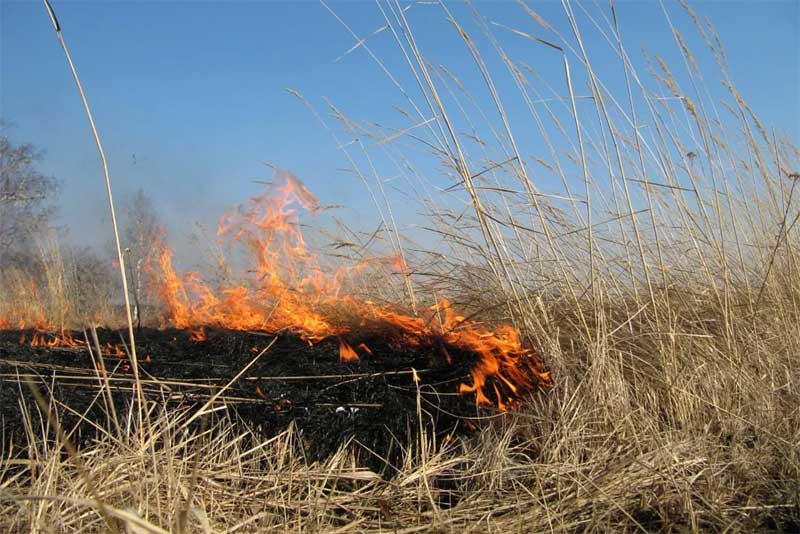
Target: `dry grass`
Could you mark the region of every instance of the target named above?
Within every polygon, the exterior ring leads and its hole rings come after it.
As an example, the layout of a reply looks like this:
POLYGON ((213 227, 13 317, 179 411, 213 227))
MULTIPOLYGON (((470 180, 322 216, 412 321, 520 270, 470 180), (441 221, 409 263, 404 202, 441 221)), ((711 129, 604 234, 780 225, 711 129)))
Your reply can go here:
MULTIPOLYGON (((322 465, 304 462, 301 438, 291 431, 262 443, 217 411, 202 434, 178 431, 189 412, 168 412, 158 403, 149 405, 143 434, 129 421, 120 433, 102 427, 96 443, 71 456, 30 405, 29 442, 5 454, 0 492, 0 527, 7 531, 260 532, 269 530, 326 532, 736 531, 800 529, 800 287, 798 237, 797 147, 765 129, 728 77, 724 53, 713 29, 685 7, 718 63, 728 92, 723 120, 683 35, 672 29, 684 63, 681 73, 654 57, 647 77, 636 70, 624 45, 614 9, 564 5, 570 35, 561 35, 525 5, 520 28, 501 27, 475 14, 480 40, 452 19, 465 50, 486 83, 485 95, 469 94, 454 73, 426 61, 403 10, 392 2, 379 5, 404 60, 417 95, 392 74, 391 81, 407 95, 406 128, 359 123, 331 105, 339 131, 323 121, 370 192, 384 221, 379 239, 419 268, 398 285, 413 305, 426 295, 446 293, 489 319, 512 320, 546 356, 556 381, 555 388, 532 399, 523 411, 498 419, 473 440, 411 447, 404 467, 387 479, 355 466, 349 445, 322 465), (395 166, 410 195, 430 211, 430 226, 442 241, 436 251, 417 252, 398 227, 376 168, 378 158, 395 166), (531 159, 516 143, 509 118, 489 70, 486 53, 503 63, 549 154, 531 159), (537 79, 523 62, 508 57, 499 39, 511 35, 560 58, 565 81, 537 79), (617 57, 625 92, 613 95, 593 67, 581 32, 586 26, 603 34, 617 57), (440 164, 455 185, 434 198, 422 165, 402 152, 421 147, 440 164), (557 191, 539 189, 542 182, 561 184, 557 191)), ((383 68, 365 40, 360 46, 383 68)))
POLYGON ((310 464, 303 459, 301 438, 291 430, 263 443, 223 415, 208 423, 206 431, 187 433, 180 429, 192 412, 151 404, 144 447, 132 427, 133 414, 120 414, 123 431, 101 430, 95 443, 74 456, 64 453, 51 426, 40 424, 35 406, 21 407, 33 415, 22 457, 9 450, 3 466, 1 516, 6 531, 121 531, 262 532, 273 527, 288 531, 340 532, 486 531, 509 532, 595 530, 750 530, 756 528, 790 528, 797 512, 800 418, 785 354, 797 352, 797 325, 776 326, 771 336, 743 324, 739 330, 751 356, 735 365, 705 329, 674 329, 675 341, 668 355, 642 340, 638 321, 633 333, 621 330, 605 339, 609 349, 584 355, 563 349, 553 354, 576 363, 560 371, 558 388, 534 400, 526 411, 496 422, 471 441, 414 448, 397 474, 383 478, 356 465, 347 447, 323 464, 310 464), (98 500, 105 505, 110 528, 98 507, 98 500), (668 357, 678 369, 663 368, 668 357))
POLYGON ((47 230, 31 238, 32 244, 31 250, 0 267, 0 293, 3 297, 0 301, 0 328, 82 329, 90 323, 119 325, 123 307, 115 304, 116 289, 110 262, 101 260, 95 253, 63 246, 55 231, 47 230))

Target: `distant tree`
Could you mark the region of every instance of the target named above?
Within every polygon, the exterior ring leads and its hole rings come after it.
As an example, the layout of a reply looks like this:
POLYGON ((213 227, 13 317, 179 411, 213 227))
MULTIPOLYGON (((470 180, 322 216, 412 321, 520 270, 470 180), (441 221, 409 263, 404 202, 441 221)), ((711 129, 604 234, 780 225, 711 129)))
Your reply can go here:
POLYGON ((30 242, 29 235, 47 222, 53 211, 51 201, 58 191, 59 185, 56 179, 46 175, 37 170, 36 165, 41 159, 41 153, 31 144, 14 145, 5 135, 0 135, 0 266, 7 255, 25 252, 23 244, 30 242))
POLYGON ((140 188, 131 199, 127 211, 127 223, 123 232, 126 255, 126 262, 130 271, 131 285, 134 301, 134 315, 138 325, 140 325, 143 304, 142 300, 146 283, 146 267, 154 245, 159 240, 162 230, 162 225, 155 211, 151 198, 140 188))
POLYGON ((70 249, 70 254, 65 266, 70 276, 70 290, 69 299, 75 324, 82 325, 96 323, 108 325, 114 324, 119 317, 117 304, 119 300, 118 285, 118 273, 113 269, 112 262, 88 248, 70 249))

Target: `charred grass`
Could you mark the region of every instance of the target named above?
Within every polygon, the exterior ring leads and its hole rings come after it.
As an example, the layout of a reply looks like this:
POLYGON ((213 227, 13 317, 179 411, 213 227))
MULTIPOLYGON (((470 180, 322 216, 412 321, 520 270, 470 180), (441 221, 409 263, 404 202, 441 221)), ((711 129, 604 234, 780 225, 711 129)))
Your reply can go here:
MULTIPOLYGON (((12 419, 20 425, 4 455, 2 517, 5 530, 107 531, 265 531, 271 529, 313 531, 452 531, 457 529, 512 532, 641 530, 794 531, 798 526, 798 443, 800 427, 796 381, 797 323, 773 314, 736 323, 729 340, 717 331, 720 319, 699 303, 687 309, 661 341, 648 323, 655 320, 648 311, 603 335, 603 349, 578 337, 557 336, 550 340, 549 361, 559 378, 554 389, 532 395, 521 410, 501 417, 475 413, 441 421, 431 421, 430 397, 414 392, 414 383, 406 378, 396 413, 365 408, 356 415, 337 413, 333 404, 347 406, 348 399, 336 398, 309 420, 281 403, 299 391, 283 384, 283 396, 265 383, 243 379, 209 406, 205 380, 192 384, 192 377, 216 375, 220 384, 253 357, 252 344, 265 343, 265 337, 218 332, 206 346, 184 338, 171 353, 161 350, 162 367, 143 363, 145 387, 149 390, 144 429, 137 428, 130 386, 114 384, 117 423, 113 423, 97 391, 92 392, 96 410, 90 414, 53 378, 53 369, 38 370, 37 386, 48 400, 51 417, 26 394, 4 399, 4 411, 17 410, 17 417, 4 416, 4 431, 9 439, 12 419), (391 463, 375 462, 379 447, 394 446, 391 463), (71 433, 76 420, 85 416, 98 426, 71 433), (384 432, 384 438, 355 429, 360 413, 370 430, 384 432), (452 431, 456 419, 475 428, 468 432, 452 431), (74 454, 65 451, 66 439, 80 445, 74 454), (257 382, 271 398, 252 395, 257 382), (188 384, 176 398, 177 382, 188 384), (161 373, 170 368, 172 384, 161 373)), ((283 339, 261 358, 287 359, 287 350, 314 361, 312 373, 330 367, 331 374, 345 375, 334 346, 299 350, 296 341, 283 339)), ((15 339, 4 345, 2 357, 28 361, 64 359, 50 349, 19 346, 15 339)), ((153 353, 185 332, 143 334, 141 355, 153 353)), ((17 365, 11 383, 25 393, 23 365, 17 365)), ((366 391, 372 401, 387 402, 386 392, 366 391)), ((566 331, 577 316, 561 318, 566 331)), ((257 371, 276 375, 274 364, 257 371)))
MULTIPOLYGON (((488 24, 477 15, 477 36, 458 25, 453 37, 486 80, 486 94, 469 94, 453 73, 425 60, 400 4, 379 5, 420 95, 408 101, 409 128, 401 131, 349 118, 331 104, 329 111, 350 143, 333 136, 359 178, 372 187, 385 231, 379 236, 417 269, 397 285, 411 307, 427 292, 442 293, 488 322, 512 322, 553 373, 554 388, 530 394, 520 408, 504 414, 456 411, 452 419, 431 420, 431 389, 425 379, 398 382, 402 409, 356 420, 334 410, 353 401, 335 397, 309 428, 293 416, 263 433, 263 419, 277 419, 282 392, 265 384, 256 396, 249 377, 253 340, 242 334, 219 334, 202 359, 206 375, 218 370, 214 355, 226 355, 218 394, 199 394, 207 384, 185 370, 188 394, 173 399, 165 376, 141 378, 148 400, 140 405, 130 387, 98 378, 91 424, 52 378, 55 351, 21 346, 12 338, 2 346, 3 358, 28 364, 4 364, 3 412, 16 427, 6 432, 0 475, 0 530, 48 532, 539 532, 735 532, 800 530, 800 276, 796 145, 764 127, 731 81, 723 48, 712 27, 684 5, 685 20, 695 24, 728 94, 721 114, 684 39, 664 10, 683 64, 678 73, 657 57, 638 70, 625 48, 613 5, 595 12, 586 5, 564 4, 570 34, 558 33, 527 6, 521 6, 521 30, 488 24), (418 197, 443 248, 413 255, 394 220, 365 147, 392 160, 418 141, 425 159, 433 155, 456 189, 456 202, 431 205, 424 194, 418 197), (549 148, 537 160, 519 151, 493 77, 509 76, 530 113, 524 127, 534 124, 549 148), (528 40, 538 54, 556 54, 561 70, 556 90, 522 62, 508 56, 494 35, 528 40), (619 61, 616 95, 603 83, 583 46, 582 32, 599 31, 619 61), (368 420, 371 429, 395 429, 380 436, 336 432, 358 420, 368 420), (392 443, 391 461, 378 468, 369 439, 392 443), (48 367, 33 381, 39 400, 25 383, 39 357, 48 367), (550 195, 538 189, 547 179, 564 187, 550 195), (238 413, 236 395, 260 402, 238 413), (308 434, 316 430, 320 454, 311 453, 308 434), (502 62, 500 71, 489 75, 487 57, 502 62), (494 128, 474 129, 475 117, 485 118, 494 128), (105 383, 118 400, 104 405, 105 383), (85 423, 79 436, 73 430, 75 420, 85 423), (588 97, 577 99, 575 82, 588 97)), ((83 326, 87 321, 67 317, 74 306, 55 268, 48 274, 48 309, 40 313, 18 277, 1 279, 6 298, 0 305, 83 326)), ((337 375, 357 372, 337 362, 331 347, 303 351, 283 338, 260 357, 285 354, 288 346, 337 375)), ((429 366, 431 356, 387 349, 387 354, 404 360, 403 369, 429 366)), ((170 362, 168 351, 153 351, 143 370, 170 362)), ((396 389, 368 390, 370 401, 384 402, 396 389)), ((392 285, 380 278, 370 290, 385 298, 392 285)), ((189 360, 198 348, 184 338, 180 361, 189 360)), ((401 159, 412 178, 420 176, 413 157, 401 159)), ((329 123, 298 92, 292 91, 328 129, 329 123)), ((149 354, 147 333, 139 350, 140 363, 149 354)), ((420 184, 406 176, 409 191, 420 184)))

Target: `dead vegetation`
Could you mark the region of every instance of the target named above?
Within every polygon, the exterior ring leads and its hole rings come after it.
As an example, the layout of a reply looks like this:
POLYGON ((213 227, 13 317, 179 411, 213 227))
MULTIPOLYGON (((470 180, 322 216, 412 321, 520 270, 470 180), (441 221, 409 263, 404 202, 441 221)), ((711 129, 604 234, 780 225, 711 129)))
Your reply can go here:
MULTIPOLYGON (((351 443, 323 462, 309 462, 294 428, 264 442, 230 421, 222 403, 206 403, 203 432, 185 432, 186 422, 201 417, 196 410, 168 410, 156 401, 117 415, 121 428, 99 420, 96 441, 76 452, 58 424, 59 400, 45 394, 41 406, 20 406, 29 417, 27 441, 5 452, 0 474, 0 527, 6 531, 259 532, 271 530, 319 532, 800 531, 800 285, 797 224, 800 214, 796 175, 800 153, 790 141, 765 128, 729 78, 724 51, 712 27, 683 6, 719 67, 729 97, 720 104, 701 78, 697 60, 665 11, 683 62, 680 73, 660 58, 648 58, 649 76, 639 72, 624 45, 615 7, 564 4, 570 34, 560 33, 524 4, 519 29, 496 25, 473 13, 480 36, 473 36, 453 17, 454 33, 486 83, 485 94, 469 94, 453 72, 427 61, 401 5, 378 3, 387 25, 383 34, 396 42, 419 94, 406 93, 405 129, 352 120, 331 104, 336 130, 299 92, 293 91, 330 131, 374 199, 383 221, 380 240, 414 269, 394 286, 412 308, 423 295, 448 293, 460 306, 489 320, 511 321, 545 357, 556 386, 519 409, 484 425, 478 436, 441 442, 423 433, 395 474, 383 477, 356 464, 351 443), (395 164, 411 195, 429 211, 430 227, 440 239, 438 250, 415 251, 395 221, 370 154, 395 164), (511 124, 492 77, 509 76, 544 143, 544 156, 529 157, 516 143, 511 124), (622 92, 612 92, 592 65, 581 31, 599 31, 618 58, 622 92), (562 68, 560 80, 540 80, 523 61, 507 55, 500 37, 529 40, 537 54, 554 54, 562 68), (411 147, 437 160, 454 185, 432 204, 420 168, 401 152, 411 147), (508 70, 489 74, 487 54, 508 70), (491 127, 474 128, 480 117, 491 127)), ((383 68, 366 39, 357 45, 383 68)), ((21 292, 25 285, 4 277, 5 286, 21 292)), ((58 290, 57 277, 48 277, 48 291, 58 290)), ((19 292, 14 302, 31 302, 19 292)))

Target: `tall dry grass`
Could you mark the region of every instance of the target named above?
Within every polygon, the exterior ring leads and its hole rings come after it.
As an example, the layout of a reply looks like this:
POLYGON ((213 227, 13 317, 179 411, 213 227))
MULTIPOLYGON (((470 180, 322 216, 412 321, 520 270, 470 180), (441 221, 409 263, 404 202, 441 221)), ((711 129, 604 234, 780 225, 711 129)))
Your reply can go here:
POLYGON ((31 328, 56 331, 64 329, 81 329, 91 324, 116 326, 121 323, 123 307, 118 301, 118 292, 115 288, 111 263, 89 250, 72 247, 61 242, 58 232, 52 229, 44 229, 25 237, 31 244, 30 249, 20 253, 0 267, 0 329, 31 328))
MULTIPOLYGON (((169 412, 157 402, 149 406, 145 442, 139 440, 132 415, 119 433, 101 426, 96 443, 72 455, 63 454, 63 444, 30 405, 30 441, 3 463, 0 521, 5 529, 41 531, 222 532, 305 531, 322 532, 743 531, 800 529, 800 343, 798 253, 798 148, 761 123, 729 77, 726 55, 713 28, 688 6, 664 12, 682 61, 676 66, 654 56, 641 73, 625 45, 615 7, 564 3, 565 34, 522 3, 518 28, 504 27, 471 12, 475 36, 454 16, 453 46, 461 44, 486 86, 480 94, 470 93, 454 72, 428 61, 406 12, 396 1, 378 5, 387 25, 381 34, 394 41, 407 69, 405 78, 390 71, 365 39, 360 45, 406 99, 407 128, 390 128, 356 121, 331 103, 332 123, 303 99, 330 132, 371 194, 386 230, 379 237, 416 268, 401 281, 410 305, 441 291, 455 296, 459 304, 490 319, 511 320, 545 356, 557 386, 532 398, 525 409, 488 423, 476 438, 442 445, 424 437, 393 476, 383 478, 354 464, 350 443, 328 462, 311 464, 302 459, 302 442, 293 430, 264 442, 218 414, 200 434, 179 431, 188 412, 169 412), (393 164, 414 198, 429 211, 429 224, 440 240, 437 250, 417 251, 401 229, 378 169, 377 159, 393 164), (511 79, 548 156, 531 157, 517 142, 510 118, 495 79, 511 79), (673 20, 680 15, 691 21, 717 64, 728 97, 721 101, 673 20), (562 66, 561 79, 544 80, 504 50, 507 38, 530 40, 532 54, 553 54, 562 66), (583 38, 587 30, 601 34, 619 62, 616 85, 602 79, 583 38), (435 159, 454 185, 437 191, 426 177, 425 158, 435 159)), ((333 6, 324 5, 352 32, 333 6)))

